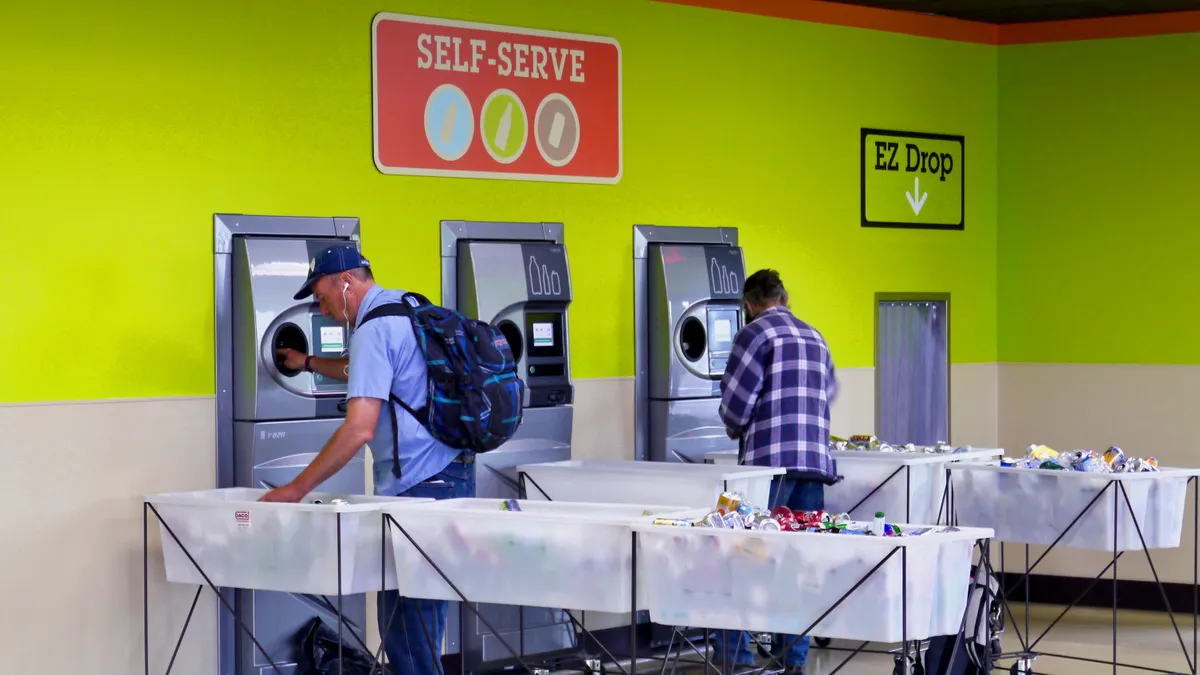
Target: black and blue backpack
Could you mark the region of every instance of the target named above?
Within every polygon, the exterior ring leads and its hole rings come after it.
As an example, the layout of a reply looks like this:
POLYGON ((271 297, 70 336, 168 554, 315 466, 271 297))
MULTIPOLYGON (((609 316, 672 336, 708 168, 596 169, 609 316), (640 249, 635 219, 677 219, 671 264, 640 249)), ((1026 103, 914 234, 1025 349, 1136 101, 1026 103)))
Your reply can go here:
MULTIPOLYGON (((435 305, 419 294, 405 293, 401 301, 380 305, 367 313, 360 325, 382 316, 403 316, 409 318, 426 363, 428 375, 427 403, 421 409, 414 409, 392 393, 391 399, 424 426, 434 438, 451 448, 479 454, 496 449, 515 434, 522 420, 525 385, 516 373, 516 361, 508 341, 499 330, 482 321, 468 318, 460 313, 435 305)), ((401 472, 398 454, 398 423, 394 406, 390 406, 393 435, 393 473, 399 478, 401 472)))

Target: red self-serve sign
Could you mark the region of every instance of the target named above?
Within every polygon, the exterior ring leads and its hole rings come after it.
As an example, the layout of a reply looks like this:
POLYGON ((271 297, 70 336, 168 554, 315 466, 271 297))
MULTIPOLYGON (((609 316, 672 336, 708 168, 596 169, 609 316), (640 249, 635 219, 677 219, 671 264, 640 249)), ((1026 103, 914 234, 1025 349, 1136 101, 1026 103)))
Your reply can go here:
POLYGON ((621 110, 621 54, 618 42, 609 38, 383 13, 373 21, 374 163, 382 173, 613 184, 620 180, 622 168, 621 110))

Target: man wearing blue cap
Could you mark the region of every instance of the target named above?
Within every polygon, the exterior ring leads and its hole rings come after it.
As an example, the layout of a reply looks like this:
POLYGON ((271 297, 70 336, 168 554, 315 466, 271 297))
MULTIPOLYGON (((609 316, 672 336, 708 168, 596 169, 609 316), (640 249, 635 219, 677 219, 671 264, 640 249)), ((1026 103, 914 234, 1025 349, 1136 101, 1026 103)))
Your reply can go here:
MULTIPOLYGON (((287 349, 279 351, 287 367, 348 381, 346 418, 319 454, 292 482, 267 493, 262 501, 297 502, 338 471, 366 444, 372 445, 375 494, 440 499, 473 497, 475 490, 473 456, 438 443, 417 419, 390 400, 393 394, 415 411, 425 406, 427 395, 427 365, 407 316, 382 315, 364 323, 366 315, 381 305, 400 302, 405 291, 384 289, 375 283, 369 263, 352 244, 332 246, 311 260, 309 276, 295 297, 298 301, 313 295, 323 315, 355 327, 350 338, 349 359, 311 356, 287 349)), ((399 675, 434 675, 440 672, 440 647, 446 623, 447 602, 401 598, 395 590, 382 593, 378 608, 380 628, 392 674, 399 675), (439 654, 431 654, 430 643, 438 646, 439 654)))

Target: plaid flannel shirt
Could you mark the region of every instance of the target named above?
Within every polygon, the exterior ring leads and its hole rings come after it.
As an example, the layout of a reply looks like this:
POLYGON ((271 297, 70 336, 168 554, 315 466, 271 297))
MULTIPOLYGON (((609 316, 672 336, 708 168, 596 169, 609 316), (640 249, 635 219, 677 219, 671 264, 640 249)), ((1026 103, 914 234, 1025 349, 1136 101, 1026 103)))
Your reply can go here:
POLYGON ((836 464, 829 452, 830 405, 837 395, 837 380, 828 345, 821 334, 783 307, 771 307, 738 331, 722 381, 721 417, 731 436, 743 439, 742 464, 781 467, 831 483, 837 480, 836 464))

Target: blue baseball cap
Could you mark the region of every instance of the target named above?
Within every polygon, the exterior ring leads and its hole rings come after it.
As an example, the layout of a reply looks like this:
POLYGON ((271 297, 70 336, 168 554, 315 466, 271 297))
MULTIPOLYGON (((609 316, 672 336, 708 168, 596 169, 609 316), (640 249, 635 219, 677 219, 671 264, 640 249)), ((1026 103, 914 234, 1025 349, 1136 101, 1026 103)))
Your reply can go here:
POLYGON ((304 284, 294 296, 294 300, 301 300, 313 295, 312 286, 321 277, 360 268, 370 268, 370 262, 362 255, 354 244, 342 244, 330 247, 319 253, 310 261, 309 274, 304 284))

